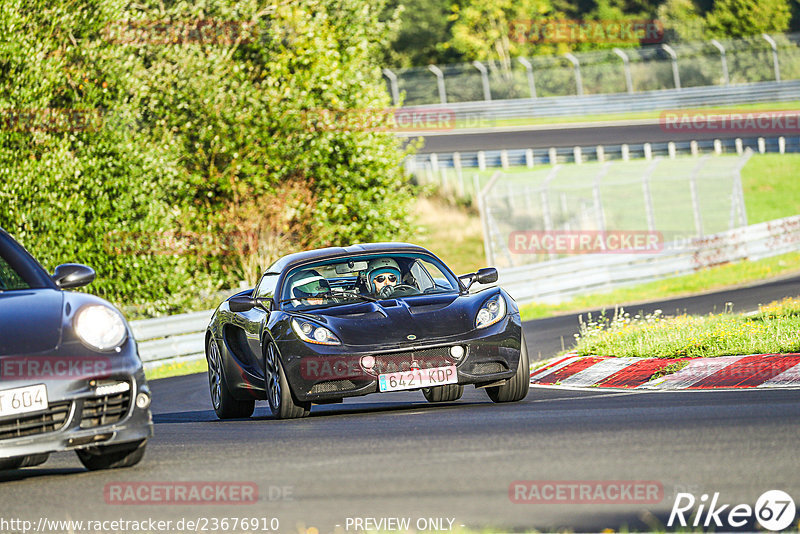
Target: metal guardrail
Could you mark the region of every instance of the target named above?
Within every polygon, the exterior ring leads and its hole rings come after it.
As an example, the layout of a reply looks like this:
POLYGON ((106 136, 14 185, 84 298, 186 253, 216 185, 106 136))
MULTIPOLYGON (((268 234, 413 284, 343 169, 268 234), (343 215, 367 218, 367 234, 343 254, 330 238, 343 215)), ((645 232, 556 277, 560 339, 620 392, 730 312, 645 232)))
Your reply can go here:
POLYGON ((159 318, 140 320, 129 322, 138 343, 139 353, 146 369, 160 366, 165 364, 194 361, 204 358, 205 343, 204 334, 214 310, 202 311, 159 318))
POLYGON ((800 153, 800 136, 782 137, 752 137, 630 144, 565 147, 553 147, 545 149, 514 149, 443 153, 433 153, 412 155, 406 158, 405 167, 410 174, 424 172, 433 174, 425 182, 435 181, 437 171, 448 169, 476 168, 483 170, 490 168, 506 168, 517 166, 553 165, 559 163, 578 163, 619 159, 625 160, 639 158, 649 159, 656 156, 697 155, 703 153, 731 153, 742 154, 749 148, 757 153, 800 153))
POLYGON ((685 245, 675 244, 667 245, 661 253, 649 255, 588 254, 514 268, 499 271, 499 284, 520 303, 537 302, 557 302, 579 294, 608 291, 621 287, 668 277, 690 274, 711 266, 744 260, 756 260, 800 250, 800 214, 782 219, 770 221, 693 239, 685 245))
POLYGON ((657 90, 632 94, 624 93, 516 99, 408 106, 402 109, 410 111, 431 109, 446 110, 454 114, 456 120, 489 126, 493 120, 509 118, 526 118, 572 116, 682 109, 706 106, 716 106, 797 100, 800 93, 800 79, 780 82, 771 81, 738 85, 710 86, 657 90))

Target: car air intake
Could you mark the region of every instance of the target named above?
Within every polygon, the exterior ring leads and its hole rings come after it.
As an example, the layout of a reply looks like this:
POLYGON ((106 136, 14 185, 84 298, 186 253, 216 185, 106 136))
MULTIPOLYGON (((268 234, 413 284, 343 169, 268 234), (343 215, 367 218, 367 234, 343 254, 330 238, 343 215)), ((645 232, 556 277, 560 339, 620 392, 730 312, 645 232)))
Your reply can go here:
POLYGON ((478 375, 482 375, 500 373, 506 371, 508 368, 504 364, 497 362, 484 362, 474 364, 469 374, 478 375))
POLYGON ((103 394, 84 399, 80 427, 86 429, 112 424, 117 422, 124 418, 128 411, 131 401, 131 388, 127 382, 103 382, 98 385, 96 391, 103 394), (128 385, 127 390, 121 391, 119 385, 128 385))
POLYGON ((355 389, 356 385, 350 380, 333 380, 315 384, 310 390, 309 394, 327 393, 343 391, 355 389))
POLYGON ((67 421, 71 407, 72 401, 51 403, 46 411, 35 414, 22 414, 15 418, 0 421, 0 440, 13 439, 21 437, 30 436, 52 432, 59 430, 64 427, 67 421))

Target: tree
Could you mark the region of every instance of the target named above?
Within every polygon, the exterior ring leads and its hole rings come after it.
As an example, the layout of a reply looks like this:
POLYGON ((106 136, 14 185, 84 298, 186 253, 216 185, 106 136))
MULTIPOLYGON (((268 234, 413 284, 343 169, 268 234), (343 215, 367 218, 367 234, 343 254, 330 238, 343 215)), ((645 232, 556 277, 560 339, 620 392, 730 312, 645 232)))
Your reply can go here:
POLYGON ((732 38, 769 33, 785 32, 788 28, 791 17, 789 1, 785 0, 715 0, 713 8, 706 18, 709 36, 721 38, 732 38))
POLYGON ((664 26, 665 33, 671 41, 698 41, 703 40, 706 32, 706 27, 705 20, 699 11, 693 0, 666 0, 658 9, 658 18, 664 26))

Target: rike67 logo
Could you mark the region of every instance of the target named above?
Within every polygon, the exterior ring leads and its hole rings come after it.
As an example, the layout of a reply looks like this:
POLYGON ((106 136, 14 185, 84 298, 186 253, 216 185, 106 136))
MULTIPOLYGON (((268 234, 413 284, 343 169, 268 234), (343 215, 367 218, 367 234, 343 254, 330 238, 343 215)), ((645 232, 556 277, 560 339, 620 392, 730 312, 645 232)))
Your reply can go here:
POLYGON ((754 508, 747 504, 723 504, 719 502, 719 492, 714 493, 710 500, 708 494, 701 495, 699 501, 690 493, 677 493, 667 524, 668 527, 688 527, 690 522, 692 527, 737 528, 753 525, 753 519, 764 529, 771 531, 780 531, 789 527, 793 522, 796 516, 796 508, 793 499, 785 492, 778 490, 770 490, 762 494, 757 500, 754 508))

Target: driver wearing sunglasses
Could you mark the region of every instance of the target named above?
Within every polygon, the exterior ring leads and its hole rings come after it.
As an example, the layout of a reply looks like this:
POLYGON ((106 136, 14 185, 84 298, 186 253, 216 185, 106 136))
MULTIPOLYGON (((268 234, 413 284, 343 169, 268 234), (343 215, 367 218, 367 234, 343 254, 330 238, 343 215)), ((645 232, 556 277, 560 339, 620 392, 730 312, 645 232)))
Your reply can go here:
POLYGON ((394 286, 398 284, 402 275, 396 261, 390 258, 381 258, 383 259, 373 260, 369 263, 367 278, 371 290, 373 294, 386 297, 391 295, 394 286))

